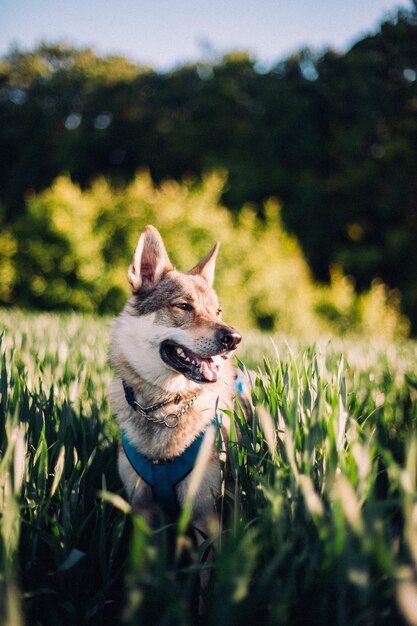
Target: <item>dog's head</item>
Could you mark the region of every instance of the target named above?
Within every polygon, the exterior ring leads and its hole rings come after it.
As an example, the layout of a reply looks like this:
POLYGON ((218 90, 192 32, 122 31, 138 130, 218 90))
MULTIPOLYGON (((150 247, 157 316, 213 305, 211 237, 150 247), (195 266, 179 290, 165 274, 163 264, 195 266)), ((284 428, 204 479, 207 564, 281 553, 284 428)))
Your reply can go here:
POLYGON ((129 364, 142 379, 149 383, 177 389, 181 380, 185 383, 185 379, 199 384, 216 382, 222 364, 235 350, 241 339, 240 334, 221 319, 221 308, 216 294, 212 287, 219 243, 191 270, 185 273, 175 270, 168 256, 159 232, 153 226, 147 226, 140 236, 128 272, 128 278, 132 291, 126 310, 116 327, 121 349, 129 364))

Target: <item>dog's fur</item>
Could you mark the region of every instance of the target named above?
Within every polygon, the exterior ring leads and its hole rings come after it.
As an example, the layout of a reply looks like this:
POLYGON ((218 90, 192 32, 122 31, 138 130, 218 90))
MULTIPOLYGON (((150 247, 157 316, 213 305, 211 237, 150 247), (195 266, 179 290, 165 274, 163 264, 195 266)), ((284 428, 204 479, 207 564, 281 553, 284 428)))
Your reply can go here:
MULTIPOLYGON (((113 325, 110 361, 117 373, 110 390, 111 401, 119 426, 136 449, 152 461, 173 459, 182 453, 212 422, 217 409, 232 409, 236 388, 236 372, 230 357, 240 340, 239 332, 221 320, 221 310, 217 296, 212 287, 218 244, 189 272, 183 273, 176 270, 169 259, 159 232, 153 226, 147 226, 140 236, 128 273, 132 293, 125 307, 113 325), (170 400, 169 404, 156 411, 157 416, 178 412, 195 393, 199 394, 193 406, 182 415, 176 428, 168 428, 162 424, 149 422, 141 415, 136 413, 126 401, 122 379, 133 389, 136 399, 143 407, 170 400), (183 355, 193 359, 197 365, 187 369, 187 364, 178 361, 163 354, 166 345, 172 357, 173 351, 184 349, 183 355)), ((208 519, 214 510, 213 495, 220 492, 220 467, 214 447, 202 480, 193 502, 191 524, 208 535, 208 519)), ((137 511, 152 518, 157 509, 150 486, 133 471, 121 445, 119 453, 119 472, 133 507, 137 511)), ((193 471, 176 486, 176 495, 179 505, 183 504, 193 471)), ((227 417, 223 416, 223 427, 227 432, 227 417)))

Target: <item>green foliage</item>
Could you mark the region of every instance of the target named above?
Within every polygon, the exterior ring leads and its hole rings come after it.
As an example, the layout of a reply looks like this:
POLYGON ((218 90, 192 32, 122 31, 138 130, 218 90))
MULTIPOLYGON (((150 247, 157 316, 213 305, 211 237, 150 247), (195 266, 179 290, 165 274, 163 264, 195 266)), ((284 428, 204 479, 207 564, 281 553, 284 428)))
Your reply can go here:
POLYGON ((109 409, 106 396, 109 374, 106 364, 106 346, 98 340, 104 324, 73 316, 62 319, 45 315, 36 317, 15 312, 11 315, 2 315, 2 357, 0 415, 0 543, 1 553, 0 596, 7 599, 7 606, 1 607, 0 621, 11 626, 15 624, 13 615, 20 615, 18 597, 15 590, 16 576, 27 593, 25 609, 31 617, 27 623, 39 623, 39 614, 50 624, 78 624, 103 611, 104 598, 118 575, 118 554, 124 535, 125 520, 113 507, 102 502, 97 494, 100 489, 118 490, 119 484, 115 471, 117 430, 109 419, 109 409), (10 621, 3 622, 5 611, 10 621), (72 602, 74 597, 79 597, 79 603, 72 602))
POLYGON ((330 328, 336 334, 342 335, 353 331, 366 337, 382 337, 386 339, 409 334, 409 324, 408 319, 401 315, 399 293, 393 290, 389 290, 380 280, 374 280, 369 290, 363 292, 358 296, 355 291, 352 279, 343 275, 340 268, 334 267, 331 272, 330 285, 319 288, 319 294, 316 304, 316 310, 328 323, 330 328))
MULTIPOLYGON (((417 278, 409 268, 417 265, 416 176, 417 115, 417 23, 415 7, 391 15, 374 35, 366 36, 343 54, 328 50, 317 54, 305 48, 266 71, 245 52, 231 53, 213 63, 201 62, 162 75, 118 57, 100 57, 90 50, 77 50, 61 44, 43 45, 29 52, 14 49, 0 61, 0 225, 9 228, 25 210, 24 197, 47 188, 64 172, 85 189, 98 174, 122 185, 133 180, 138 169, 148 168, 155 182, 218 170, 228 171, 228 185, 223 188, 222 201, 235 214, 249 201, 261 216, 266 197, 278 197, 286 230, 296 235, 316 279, 329 280, 329 268, 336 265, 354 277, 359 290, 368 289, 376 278, 401 291, 403 310, 417 329, 417 278)), ((2 301, 13 298, 5 285, 2 301)), ((265 311, 265 323, 271 324, 271 313, 265 311)))
POLYGON ((10 303, 13 299, 13 289, 16 278, 16 267, 13 259, 17 251, 17 243, 13 234, 10 228, 4 228, 0 233, 0 302, 5 303, 10 303))
MULTIPOLYGON (((228 626, 246 623, 319 625, 325 624, 365 626, 414 623, 417 588, 416 382, 417 344, 336 343, 323 350, 317 345, 298 349, 281 348, 265 359, 259 375, 252 373, 254 418, 246 424, 239 410, 231 418, 242 444, 233 437, 229 452, 237 487, 227 492, 221 517, 222 535, 214 540, 215 554, 209 565, 183 534, 177 533, 175 555, 168 548, 166 529, 153 534, 142 520, 130 513, 115 472, 118 435, 105 397, 111 373, 106 362, 106 323, 88 316, 33 314, 2 310, 0 316, 3 333, 0 378, 0 621, 10 626, 22 623, 43 625, 118 624, 195 624, 193 599, 199 571, 206 566, 212 570, 212 582, 205 599, 204 625, 228 626)), ((265 340, 257 334, 243 348, 252 359, 265 340)))
POLYGON ((400 314, 398 300, 384 296, 384 287, 375 287, 358 297, 349 281, 339 272, 334 272, 331 287, 322 287, 315 284, 297 241, 285 231, 280 218, 280 204, 275 200, 266 201, 263 210, 264 216, 261 220, 247 204, 234 219, 219 200, 226 180, 223 174, 206 175, 201 182, 191 180, 180 183, 170 180, 156 187, 147 173, 141 173, 126 187, 113 186, 101 177, 84 192, 66 176, 60 176, 47 191, 28 196, 25 216, 16 224, 14 234, 5 231, 3 237, 8 245, 0 259, 0 271, 5 277, 3 302, 15 301, 25 306, 47 309, 73 309, 89 312, 114 313, 120 310, 128 294, 126 273, 139 233, 150 222, 159 229, 174 263, 181 270, 191 269, 211 248, 218 238, 222 244, 215 284, 225 309, 225 317, 241 328, 258 328, 309 337, 327 333, 365 333, 370 336, 392 337, 407 333, 408 327, 400 314))
POLYGON ((126 58, 119 56, 99 57, 90 49, 79 50, 63 45, 52 45, 42 44, 33 52, 23 53, 17 49, 13 49, 7 57, 2 59, 0 66, 0 76, 5 79, 8 86, 12 86, 18 83, 21 89, 29 89, 39 81, 47 81, 53 79, 57 73, 67 80, 74 80, 81 82, 86 79, 110 84, 121 80, 125 81, 132 80, 147 70, 144 68, 129 62, 126 58))

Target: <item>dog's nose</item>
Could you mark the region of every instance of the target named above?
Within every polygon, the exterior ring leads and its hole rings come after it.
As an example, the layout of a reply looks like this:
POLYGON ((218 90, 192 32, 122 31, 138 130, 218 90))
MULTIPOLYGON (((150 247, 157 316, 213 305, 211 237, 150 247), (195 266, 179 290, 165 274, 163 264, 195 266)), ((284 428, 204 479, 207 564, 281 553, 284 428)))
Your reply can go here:
POLYGON ((219 332, 219 339, 224 349, 229 350, 234 350, 241 341, 241 336, 236 330, 232 330, 221 329, 219 332))

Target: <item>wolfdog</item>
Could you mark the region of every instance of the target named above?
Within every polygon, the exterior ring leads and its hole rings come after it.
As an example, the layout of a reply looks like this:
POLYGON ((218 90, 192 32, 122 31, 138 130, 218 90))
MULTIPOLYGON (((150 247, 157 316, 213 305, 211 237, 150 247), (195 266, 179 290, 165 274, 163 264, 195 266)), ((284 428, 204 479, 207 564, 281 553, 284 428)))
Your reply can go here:
MULTIPOLYGON (((241 339, 241 335, 221 318, 222 310, 213 286, 215 264, 219 243, 189 272, 178 272, 171 263, 160 234, 153 226, 147 226, 140 236, 127 274, 132 293, 113 326, 110 359, 116 373, 110 392, 111 401, 122 435, 118 461, 119 472, 133 508, 151 521, 159 519, 161 509, 170 516, 176 515, 184 503, 193 474, 196 458, 205 433, 222 409, 232 409, 237 390, 237 373, 231 358, 241 339)), ((191 526, 204 536, 209 534, 208 520, 214 510, 214 498, 220 491, 220 465, 214 444, 200 483, 192 500, 191 526)), ((227 416, 223 414, 222 430, 227 438, 227 416)))

